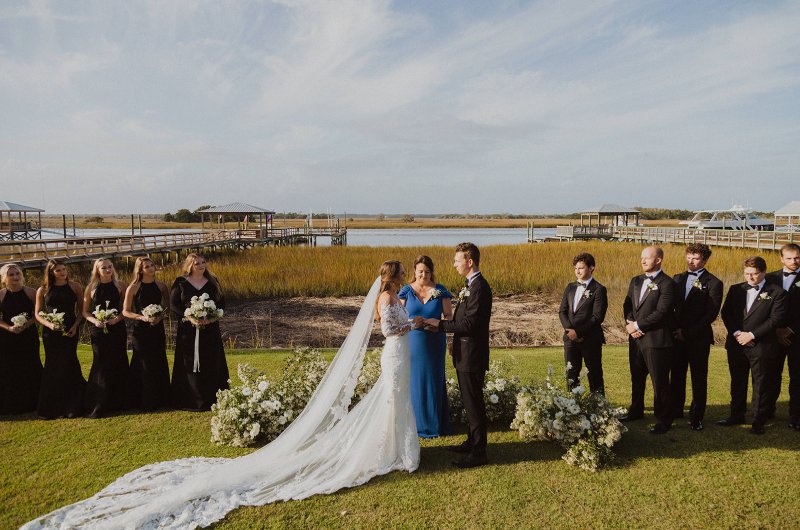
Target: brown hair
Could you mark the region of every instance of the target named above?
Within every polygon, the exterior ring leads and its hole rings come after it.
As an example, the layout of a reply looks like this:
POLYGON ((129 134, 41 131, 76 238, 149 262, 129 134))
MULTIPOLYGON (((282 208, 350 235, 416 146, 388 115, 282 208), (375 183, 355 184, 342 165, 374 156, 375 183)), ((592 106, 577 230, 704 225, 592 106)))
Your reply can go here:
POLYGON ((464 259, 472 259, 475 267, 479 267, 480 259, 480 252, 477 246, 470 242, 464 242, 457 245, 455 250, 464 254, 464 259))
POLYGON ((0 283, 5 284, 6 278, 10 269, 16 269, 22 276, 22 284, 24 287, 24 275, 19 265, 15 263, 8 263, 0 267, 0 283))
POLYGON ((43 277, 43 287, 45 293, 49 292, 50 287, 55 284, 55 276, 53 270, 57 267, 62 265, 66 267, 66 262, 62 260, 58 259, 50 259, 45 266, 43 277))
POLYGON ((760 272, 765 272, 767 268, 766 262, 763 257, 757 256, 752 256, 745 259, 743 263, 743 268, 751 267, 756 268, 760 272))
POLYGON ((800 253, 800 245, 793 243, 789 243, 784 245, 780 248, 780 252, 781 256, 782 257, 785 250, 788 251, 793 251, 799 253, 800 253))
POLYGON ((708 245, 700 243, 693 243, 686 246, 685 254, 699 254, 705 262, 708 260, 712 254, 712 250, 708 245))
MULTIPOLYGON (((184 277, 188 277, 191 273, 192 267, 198 258, 205 260, 205 256, 195 253, 188 254, 183 263, 181 269, 184 277)), ((207 266, 203 274, 212 284, 216 289, 219 295, 222 296, 222 289, 216 276, 211 272, 207 266)))
POLYGON ((431 274, 431 281, 435 282, 434 275, 434 265, 432 260, 429 256, 425 255, 419 255, 414 261, 414 269, 415 271, 418 264, 423 264, 430 270, 431 274))
POLYGON ((581 253, 574 257, 572 261, 573 266, 582 261, 587 267, 594 268, 595 266, 595 258, 591 254, 587 253, 581 253))
POLYGON ((87 287, 89 291, 93 296, 95 290, 100 282, 100 277, 99 268, 101 264, 105 261, 109 261, 111 263, 113 271, 112 276, 112 282, 116 284, 117 279, 118 280, 116 271, 113 266, 113 263, 110 258, 102 257, 95 260, 93 264, 89 282, 87 287))
MULTIPOLYGON (((380 268, 380 272, 381 282, 378 295, 378 299, 382 293, 388 291, 391 286, 395 284, 399 284, 400 271, 402 270, 402 265, 400 261, 394 260, 390 260, 383 263, 380 268)), ((379 322, 380 320, 379 301, 376 301, 376 317, 379 322)), ((397 289, 401 286, 397 285, 397 289)))
POLYGON ((152 259, 148 256, 140 256, 136 258, 134 265, 132 275, 133 277, 132 284, 141 283, 143 278, 143 267, 145 262, 154 263, 152 259))

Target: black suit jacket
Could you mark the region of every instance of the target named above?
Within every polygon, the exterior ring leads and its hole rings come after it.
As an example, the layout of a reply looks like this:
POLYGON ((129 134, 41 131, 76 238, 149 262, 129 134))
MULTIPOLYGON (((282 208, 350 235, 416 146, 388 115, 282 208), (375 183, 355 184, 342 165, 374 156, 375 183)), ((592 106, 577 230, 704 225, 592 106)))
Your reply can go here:
MULTIPOLYGON (((675 327, 682 330, 684 339, 688 341, 701 341, 708 344, 714 344, 713 331, 711 325, 718 315, 723 301, 723 283, 715 276, 706 270, 699 278, 700 288, 692 287, 684 301, 676 306, 676 322, 675 327)), ((685 296, 685 289, 688 271, 674 276, 679 298, 685 296)))
POLYGON ((644 335, 638 339, 628 338, 632 341, 636 340, 645 348, 671 348, 674 344, 674 313, 676 305, 680 300, 677 286, 671 277, 662 271, 653 282, 657 287, 646 292, 643 299, 639 301, 641 289, 645 279, 644 274, 632 278, 623 307, 625 320, 635 321, 644 335))
POLYGON ((462 301, 457 303, 452 320, 441 320, 439 326, 439 331, 453 333, 453 362, 457 371, 468 372, 483 372, 489 369, 489 327, 492 305, 492 290, 482 274, 474 277, 468 289, 469 295, 464 297, 462 301))
MULTIPOLYGON (((788 291, 784 290, 786 294, 786 322, 781 327, 788 326, 795 334, 792 338, 792 344, 797 345, 800 341, 800 289, 797 285, 800 280, 800 275, 796 275, 795 278, 788 291)), ((766 274, 766 281, 783 288, 783 269, 766 274)))
POLYGON ((750 312, 746 311, 747 283, 741 283, 731 286, 726 297, 721 313, 728 333, 725 345, 726 349, 739 351, 748 350, 758 356, 774 354, 777 342, 774 330, 784 324, 786 316, 786 295, 782 286, 767 282, 762 289, 751 307, 750 312), (755 344, 752 348, 739 345, 732 333, 738 330, 755 334, 755 344))
MULTIPOLYGON (((573 310, 575 294, 578 286, 577 282, 569 283, 563 294, 559 312, 560 321, 564 329, 574 329, 579 338, 584 338, 584 343, 597 344, 605 343, 605 338, 602 327, 608 305, 606 288, 595 279, 592 280, 578 303, 577 310, 573 310), (589 296, 585 297, 588 291, 589 296)), ((571 343, 567 336, 565 331, 564 338, 565 343, 571 343)))

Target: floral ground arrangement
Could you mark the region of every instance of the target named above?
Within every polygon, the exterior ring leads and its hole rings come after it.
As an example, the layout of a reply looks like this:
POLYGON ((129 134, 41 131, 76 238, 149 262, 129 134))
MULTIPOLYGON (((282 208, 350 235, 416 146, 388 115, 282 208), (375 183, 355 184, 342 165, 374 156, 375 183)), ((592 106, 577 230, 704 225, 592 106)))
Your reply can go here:
MULTIPOLYGON (((747 427, 715 428, 713 421, 727 416, 729 379, 724 349, 714 347, 711 354, 706 430, 696 433, 680 419, 669 433, 655 438, 646 431, 653 418, 649 408, 645 420, 626 424, 629 429, 613 447, 616 458, 611 466, 598 473, 588 473, 562 462, 564 451, 556 442, 525 442, 505 422, 490 426, 488 452, 490 465, 470 470, 457 470, 450 465, 455 456, 443 447, 463 440, 463 427, 457 426, 454 436, 422 441, 421 467, 414 474, 394 473, 374 479, 364 486, 302 501, 236 510, 214 528, 231 529, 306 527, 345 528, 585 527, 708 528, 752 527, 795 528, 800 506, 800 481, 796 480, 800 435, 786 427, 788 416, 786 379, 775 419, 761 438, 747 434, 747 427)), ((29 519, 92 495, 124 473, 149 463, 192 456, 232 457, 251 453, 255 448, 220 445, 210 440, 211 413, 166 411, 149 414, 126 414, 98 420, 84 419, 41 421, 31 416, 0 416, 0 528, 15 528, 29 519)), ((564 355, 560 348, 492 350, 492 359, 501 361, 508 374, 518 375, 524 384, 545 379, 548 365, 554 366, 553 384, 557 384, 564 355)), ((278 385, 291 351, 227 351, 234 385, 241 384, 236 371, 238 364, 247 364, 278 385)), ((626 348, 606 347, 603 354, 608 397, 615 406, 626 406, 630 391, 626 348)), ((81 345, 79 353, 85 375, 89 372, 92 349, 81 345)), ((652 404, 652 392, 648 384, 646 404, 652 404)), ((328 362, 333 352, 323 351, 321 356, 328 362)))

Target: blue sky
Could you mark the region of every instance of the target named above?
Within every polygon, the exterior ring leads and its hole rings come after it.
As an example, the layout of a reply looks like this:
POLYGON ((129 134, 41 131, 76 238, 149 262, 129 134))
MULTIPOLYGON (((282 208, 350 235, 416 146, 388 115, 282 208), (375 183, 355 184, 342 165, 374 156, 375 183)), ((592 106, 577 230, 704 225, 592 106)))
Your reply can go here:
POLYGON ((466 212, 556 213, 576 211, 603 203, 693 209, 727 207, 735 202, 770 211, 800 196, 800 2, 462 1, 174 1, 18 2, 0 0, 0 172, 5 183, 0 199, 42 207, 51 213, 149 213, 240 201, 280 211, 425 213, 466 212))

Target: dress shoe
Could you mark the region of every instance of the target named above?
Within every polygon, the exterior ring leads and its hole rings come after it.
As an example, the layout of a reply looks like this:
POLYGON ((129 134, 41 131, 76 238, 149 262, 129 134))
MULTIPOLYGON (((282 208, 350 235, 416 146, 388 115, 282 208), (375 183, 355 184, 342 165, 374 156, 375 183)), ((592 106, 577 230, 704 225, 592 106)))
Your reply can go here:
POLYGON ((633 414, 629 413, 619 418, 621 422, 635 421, 643 418, 645 416, 642 414, 633 414))
POLYGON ((800 418, 792 418, 792 419, 789 424, 788 423, 789 428, 799 431, 800 431, 800 418))
POLYGON ((451 452, 460 453, 468 453, 471 451, 471 447, 467 442, 460 444, 447 446, 446 449, 451 452))
POLYGON ((650 434, 664 434, 669 431, 670 427, 667 426, 661 423, 658 423, 649 429, 650 434))
POLYGON ((745 419, 741 418, 736 418, 730 417, 723 420, 718 420, 715 425, 727 427, 743 424, 745 419))
POLYGON ((453 466, 464 469, 482 466, 488 464, 488 460, 486 456, 478 456, 468 455, 462 459, 457 461, 452 462, 453 466))
POLYGON ((759 422, 760 423, 753 423, 749 432, 752 434, 757 435, 761 435, 765 434, 765 429, 764 424, 759 422))
POLYGON ((704 426, 701 420, 695 420, 691 422, 690 423, 690 428, 695 431, 700 431, 704 429, 704 426))

